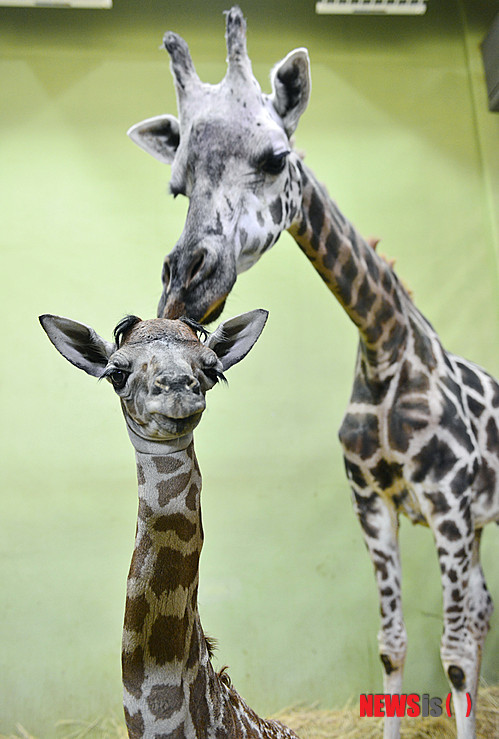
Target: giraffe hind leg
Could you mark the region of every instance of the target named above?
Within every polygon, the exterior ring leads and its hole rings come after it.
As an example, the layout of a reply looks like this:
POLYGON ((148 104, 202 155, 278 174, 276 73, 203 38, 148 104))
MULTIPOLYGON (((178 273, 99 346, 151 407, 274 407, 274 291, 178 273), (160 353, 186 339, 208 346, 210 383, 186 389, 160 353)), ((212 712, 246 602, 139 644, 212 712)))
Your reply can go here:
MULTIPOLYGON (((482 529, 476 529, 474 536, 471 564, 466 601, 466 607, 468 622, 468 628, 477 643, 478 650, 474 693, 472 696, 473 704, 476 704, 483 646, 490 627, 490 622, 494 607, 492 599, 487 587, 480 561, 480 544, 482 529)), ((449 678, 454 685, 454 679, 449 674, 449 678)), ((460 687, 455 684, 456 688, 460 687)))
POLYGON ((444 628, 441 644, 441 660, 452 691, 458 739, 475 739, 475 709, 480 669, 482 648, 488 629, 493 606, 485 582, 479 558, 480 530, 470 531, 465 518, 453 522, 453 530, 446 526, 445 521, 431 522, 437 545, 442 577, 444 612, 444 628), (458 529, 462 535, 457 537, 458 529))
POLYGON ((475 648, 475 660, 472 673, 466 675, 461 667, 454 665, 448 665, 447 675, 451 684, 455 709, 458 737, 474 737, 475 715, 483 646, 487 635, 494 606, 487 588, 479 557, 480 540, 482 531, 479 529, 475 531, 472 549, 471 563, 466 598, 467 630, 474 642, 475 648), (471 700, 471 711, 469 704, 471 700))
POLYGON ((480 544, 482 529, 476 529, 474 539, 469 583, 468 608, 470 629, 475 636, 481 647, 482 647, 489 629, 491 617, 494 610, 494 605, 490 594, 487 587, 480 561, 480 544))

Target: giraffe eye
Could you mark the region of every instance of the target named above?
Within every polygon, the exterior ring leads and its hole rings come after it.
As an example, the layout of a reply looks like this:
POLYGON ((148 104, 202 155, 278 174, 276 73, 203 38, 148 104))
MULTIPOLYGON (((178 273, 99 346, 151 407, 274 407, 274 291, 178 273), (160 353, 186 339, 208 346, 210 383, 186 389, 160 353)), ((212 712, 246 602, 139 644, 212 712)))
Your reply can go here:
POLYGON ((260 169, 267 174, 274 175, 280 174, 284 169, 289 151, 285 151, 278 154, 271 153, 265 156, 260 163, 260 169))
POLYGON ((111 382, 115 390, 119 390, 123 389, 126 384, 129 374, 129 373, 119 369, 112 369, 106 376, 111 382))

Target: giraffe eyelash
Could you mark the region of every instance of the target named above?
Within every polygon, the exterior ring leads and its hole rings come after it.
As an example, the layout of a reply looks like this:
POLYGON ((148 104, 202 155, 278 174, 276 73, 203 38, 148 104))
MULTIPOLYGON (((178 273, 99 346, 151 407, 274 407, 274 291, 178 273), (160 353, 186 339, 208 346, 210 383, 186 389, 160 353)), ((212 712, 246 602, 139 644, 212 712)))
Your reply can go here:
POLYGON ((289 149, 278 153, 276 153, 272 150, 268 150, 261 155, 256 162, 256 168, 261 172, 265 174, 276 176, 284 170, 288 156, 290 153, 289 149))
POLYGON ((182 195, 185 196, 186 194, 185 187, 180 185, 169 184, 169 189, 170 193, 175 199, 178 195, 182 195))
POLYGON ((206 377, 215 383, 221 382, 226 385, 228 385, 228 381, 224 374, 215 367, 210 368, 205 368, 203 371, 206 377))
POLYGON ((126 384, 131 373, 130 370, 123 368, 115 366, 107 367, 99 378, 99 380, 106 379, 110 380, 115 390, 123 390, 126 384))

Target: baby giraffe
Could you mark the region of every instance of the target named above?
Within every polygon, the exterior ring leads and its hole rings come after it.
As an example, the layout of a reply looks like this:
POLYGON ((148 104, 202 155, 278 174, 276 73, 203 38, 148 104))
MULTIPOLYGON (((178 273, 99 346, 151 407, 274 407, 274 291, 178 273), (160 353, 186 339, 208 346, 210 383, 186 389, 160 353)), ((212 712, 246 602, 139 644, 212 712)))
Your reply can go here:
POLYGON ((200 500, 201 478, 194 451, 192 435, 205 408, 205 393, 224 377, 223 373, 248 353, 262 332, 268 313, 257 309, 224 322, 210 335, 189 319, 156 319, 143 321, 133 315, 121 320, 114 332, 115 343, 107 342, 88 326, 58 316, 41 315, 40 322, 57 350, 71 363, 91 375, 109 380, 119 396, 129 435, 136 454, 139 502, 136 540, 128 578, 122 648, 122 664, 125 718, 130 739, 237 738, 297 739, 295 734, 278 722, 260 719, 237 694, 223 669, 219 674, 212 667, 210 645, 202 630, 197 603, 199 559, 203 541, 200 500))

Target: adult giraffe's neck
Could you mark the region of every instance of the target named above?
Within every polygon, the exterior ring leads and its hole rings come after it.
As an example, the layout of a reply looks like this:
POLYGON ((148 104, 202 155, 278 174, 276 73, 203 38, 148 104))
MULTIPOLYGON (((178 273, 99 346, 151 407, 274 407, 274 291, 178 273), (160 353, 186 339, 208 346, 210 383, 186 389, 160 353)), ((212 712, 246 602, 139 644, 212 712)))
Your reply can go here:
POLYGON ((301 212, 288 230, 359 330, 361 342, 368 363, 379 368, 388 367, 394 363, 405 341, 407 333, 404 304, 409 298, 388 263, 376 254, 372 246, 367 243, 344 216, 308 168, 300 162, 303 195, 301 212))
POLYGON ((122 649, 122 661, 125 713, 129 735, 134 738, 161 735, 188 735, 190 693, 199 670, 209 662, 208 650, 201 629, 197 608, 198 568, 203 539, 200 505, 201 479, 192 442, 187 448, 163 454, 136 452, 139 501, 136 541, 128 577, 122 649))

